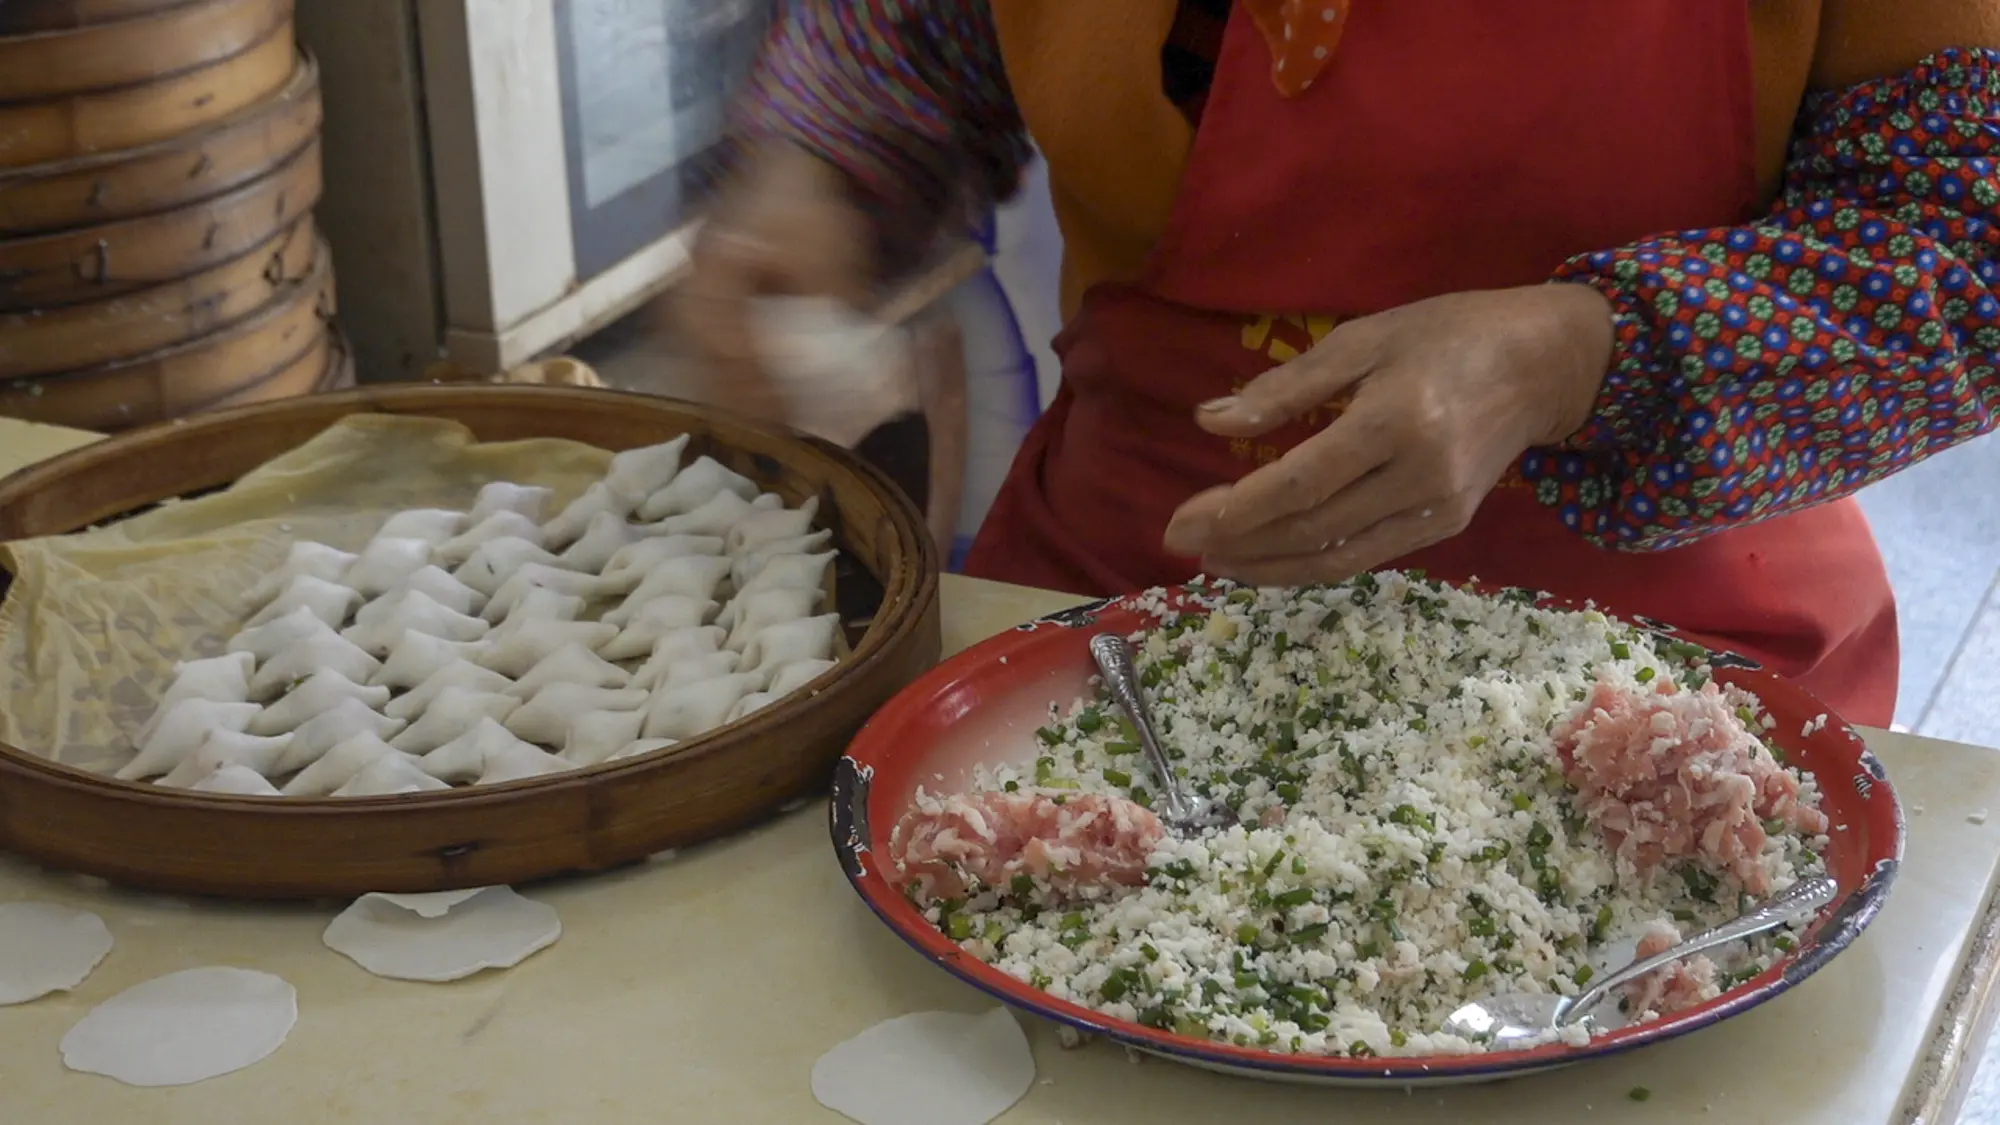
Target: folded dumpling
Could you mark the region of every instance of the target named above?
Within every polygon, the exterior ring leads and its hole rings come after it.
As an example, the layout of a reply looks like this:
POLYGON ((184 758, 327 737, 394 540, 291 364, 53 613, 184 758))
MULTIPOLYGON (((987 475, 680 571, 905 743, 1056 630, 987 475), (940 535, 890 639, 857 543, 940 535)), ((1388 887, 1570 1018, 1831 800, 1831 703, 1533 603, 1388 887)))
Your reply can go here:
POLYGON ((836 613, 819 616, 771 624, 758 631, 743 651, 741 664, 748 671, 770 675, 780 668, 800 661, 832 659, 840 620, 836 613))
POLYGON ((332 668, 323 668, 313 673, 280 699, 264 707, 248 726, 247 733, 254 735, 277 735, 291 731, 344 699, 357 699, 371 708, 378 709, 388 702, 391 692, 387 686, 364 686, 353 681, 332 668))
POLYGON ((421 716, 389 741, 395 748, 411 754, 420 754, 443 745, 485 717, 503 721, 521 702, 510 696, 495 692, 482 692, 460 687, 449 687, 440 692, 421 716))
POLYGON ((561 593, 545 587, 535 587, 522 596, 507 613, 501 625, 515 627, 531 621, 574 621, 582 616, 588 603, 583 597, 561 593))
POLYGON ((767 691, 773 696, 784 696, 803 688, 836 666, 836 661, 829 659, 806 659, 784 665, 772 675, 767 691))
POLYGON ((517 511, 503 510, 487 516, 460 534, 439 545, 432 554, 436 562, 446 567, 460 567, 485 544, 501 538, 518 539, 540 548, 542 544, 541 523, 517 511))
POLYGON ((560 756, 578 767, 588 767, 608 760, 615 754, 638 739, 645 717, 643 710, 625 711, 595 711, 578 716, 570 722, 560 756))
POLYGON ((453 660, 440 668, 410 692, 394 699, 383 708, 384 714, 396 719, 409 721, 418 718, 443 691, 449 688, 464 688, 483 693, 504 691, 512 685, 506 676, 466 660, 453 660))
POLYGON ((670 633, 703 625, 717 608, 714 602, 666 594, 648 601, 626 617, 623 605, 615 612, 621 616, 621 622, 613 622, 611 613, 605 616, 606 624, 622 624, 621 630, 597 649, 600 656, 612 661, 634 659, 648 655, 659 639, 670 633))
POLYGON ((730 528, 725 538, 725 549, 732 555, 741 555, 765 544, 793 539, 811 534, 820 499, 811 496, 798 508, 751 512, 730 528))
POLYGON ((527 741, 553 746, 562 744, 572 722, 582 716, 601 711, 637 712, 646 704, 649 695, 643 690, 602 688, 578 684, 557 683, 546 686, 505 718, 504 724, 510 732, 527 741))
POLYGON ((261 774, 245 766, 237 765, 227 765, 209 774, 189 787, 190 791, 229 795, 275 797, 280 795, 280 790, 261 774))
MULTIPOLYGON (((679 662, 718 653, 726 636, 723 630, 714 626, 704 626, 697 629, 678 630, 667 634, 657 640, 649 657, 634 674, 633 686, 650 688, 656 684, 663 670, 679 662)), ((736 653, 727 653, 731 666, 724 671, 733 671, 736 653)))
POLYGON ((417 760, 409 754, 395 753, 377 758, 330 796, 337 798, 354 798, 447 790, 449 786, 425 773, 417 764, 417 760))
POLYGON ((403 721, 376 712, 357 700, 342 700, 293 731, 291 741, 272 768, 271 776, 279 776, 303 769, 338 744, 363 732, 371 733, 380 738, 391 738, 406 727, 403 721))
POLYGON ((465 614, 476 612, 483 607, 486 597, 437 565, 425 565, 382 596, 362 606, 355 614, 356 623, 371 623, 395 611, 395 604, 405 593, 421 593, 454 612, 465 614))
POLYGON ((564 683, 603 688, 622 688, 631 684, 631 675, 615 664, 609 662, 581 644, 570 644, 557 649, 539 661, 507 689, 507 693, 523 699, 529 698, 551 684, 564 683))
POLYGON ((485 620, 454 611, 421 591, 409 590, 383 603, 384 610, 371 621, 354 625, 345 630, 340 636, 375 656, 387 655, 406 631, 412 630, 460 642, 476 641, 485 637, 491 628, 485 620))
POLYGON ((406 690, 418 686, 441 669, 455 661, 473 661, 483 649, 483 641, 456 642, 413 630, 406 629, 391 649, 382 667, 369 681, 372 686, 385 686, 393 689, 406 690))
POLYGON ((433 548, 460 533, 468 524, 467 513, 440 509, 412 509, 393 514, 377 531, 375 539, 417 539, 433 548))
POLYGON ((247 627, 229 639, 226 645, 227 652, 248 654, 260 663, 271 659, 288 648, 324 636, 338 636, 335 630, 308 608, 303 606, 258 625, 247 627))
POLYGON ((196 750, 213 730, 243 731, 262 708, 256 703, 244 702, 223 703, 200 699, 188 699, 177 703, 162 714, 147 737, 139 743, 137 755, 113 775, 120 780, 137 780, 164 775, 196 750))
POLYGON ((659 596, 674 595, 706 601, 714 600, 723 580, 729 572, 730 562, 726 557, 705 555, 687 555, 660 560, 628 591, 624 591, 625 581, 602 580, 602 594, 626 592, 625 605, 635 611, 638 606, 659 596))
POLYGON ((779 697, 775 693, 765 692, 753 692, 740 698, 725 717, 725 723, 733 723, 752 714, 776 701, 779 697))
POLYGON ((246 651, 232 651, 220 656, 175 664, 173 677, 151 716, 140 730, 136 740, 143 741, 156 725, 159 718, 175 705, 189 699, 202 699, 214 702, 243 702, 249 699, 250 681, 255 669, 256 656, 246 651))
POLYGON ((557 557, 564 567, 597 575, 618 551, 648 536, 647 528, 629 522, 620 514, 604 512, 593 517, 582 536, 557 557))
POLYGON ((482 615, 488 622, 499 622, 506 618, 519 601, 535 588, 547 589, 559 594, 587 599, 603 595, 603 583, 597 576, 578 572, 551 565, 529 563, 517 570, 493 595, 482 615))
POLYGON ((746 502, 758 496, 759 490, 754 481, 730 470, 709 456, 702 456, 680 471, 668 485, 652 494, 637 510, 641 520, 653 521, 694 511, 721 493, 728 491, 746 502))
POLYGON ((622 451, 614 455, 603 481, 608 488, 635 508, 642 502, 669 485, 679 473, 683 456, 691 437, 684 434, 663 443, 622 451))
POLYGON ((497 631, 478 659, 483 666, 511 677, 524 676, 547 657, 566 646, 575 645, 596 651, 618 634, 618 627, 600 622, 537 621, 528 623, 518 630, 501 629, 497 631))
POLYGON ((509 752, 520 740, 495 719, 484 717, 446 743, 425 753, 417 763, 427 774, 442 781, 461 784, 471 782, 484 774, 487 758, 509 752))
POLYGON ((733 556, 730 577, 734 587, 741 589, 774 558, 795 555, 811 555, 821 553, 831 541, 832 531, 824 529, 796 537, 767 542, 733 556))
POLYGON ((653 690, 724 677, 738 671, 739 655, 725 650, 679 659, 664 664, 640 669, 644 677, 635 677, 633 686, 653 690))
POLYGON ((284 591, 290 584, 301 577, 310 576, 332 584, 340 584, 343 576, 356 557, 353 553, 316 542, 298 540, 290 546, 285 563, 265 576, 249 593, 248 602, 254 605, 264 605, 284 591))
POLYGON ((516 514, 538 523, 548 517, 547 509, 553 499, 553 490, 545 487, 521 485, 509 482, 496 481, 484 485, 480 490, 468 515, 468 523, 474 527, 494 515, 506 512, 516 514))
POLYGON ((344 583, 366 598, 373 598, 388 592, 431 562, 431 544, 424 539, 379 536, 364 547, 344 577, 344 583))
POLYGON ((363 649, 341 636, 322 634, 290 645, 260 666, 252 681, 252 697, 260 700, 272 698, 322 669, 330 669, 357 683, 366 683, 380 668, 380 662, 363 649))
POLYGON ((493 785, 577 769, 574 764, 535 746, 522 742, 517 743, 487 756, 481 773, 473 783, 477 785, 493 785))
POLYGON ((730 601, 717 620, 717 624, 730 629, 726 647, 741 652, 758 631, 769 625, 812 616, 823 601, 824 593, 820 587, 803 587, 795 588, 776 587, 740 595, 730 601))
POLYGON ((338 628, 362 599, 362 595, 347 585, 327 581, 305 573, 288 582, 283 591, 246 622, 246 628, 262 625, 303 608, 330 627, 338 628))
POLYGON ((803 588, 824 589, 827 572, 835 557, 834 551, 810 555, 782 555, 771 558, 737 590, 739 596, 773 588, 803 588))
POLYGON ((605 761, 617 761, 646 755, 678 745, 678 740, 671 738, 642 738, 631 743, 611 754, 605 761))
POLYGON ((668 559, 692 555, 717 555, 722 551, 723 541, 720 537, 653 534, 648 527, 646 536, 626 545, 615 552, 602 568, 602 575, 610 585, 635 587, 654 566, 668 559))
POLYGON ((652 526, 667 534, 724 537, 726 542, 727 533, 740 522, 761 511, 741 496, 725 490, 717 494, 699 507, 689 512, 665 518, 652 526))
POLYGON ((363 732, 337 744, 287 782, 282 789, 282 795, 289 797, 321 797, 331 795, 379 758, 398 752, 386 742, 371 732, 363 732))
POLYGON ((459 580, 483 594, 493 595, 524 566, 532 564, 558 565, 558 558, 535 543, 513 536, 503 536, 482 543, 454 573, 459 580))
POLYGON ((210 732, 196 750, 184 758, 157 783, 163 786, 186 789, 224 766, 242 766, 266 775, 273 773, 273 768, 289 747, 293 737, 290 733, 273 736, 257 736, 242 732, 222 729, 210 732))
POLYGON ((731 710, 742 697, 756 691, 759 685, 757 677, 739 674, 656 689, 649 701, 641 733, 644 738, 668 737, 683 740, 696 737, 723 724, 731 710))
POLYGON ((594 518, 607 513, 623 519, 634 511, 631 502, 615 493, 602 481, 594 483, 543 527, 544 543, 552 548, 567 547, 585 533, 594 518))

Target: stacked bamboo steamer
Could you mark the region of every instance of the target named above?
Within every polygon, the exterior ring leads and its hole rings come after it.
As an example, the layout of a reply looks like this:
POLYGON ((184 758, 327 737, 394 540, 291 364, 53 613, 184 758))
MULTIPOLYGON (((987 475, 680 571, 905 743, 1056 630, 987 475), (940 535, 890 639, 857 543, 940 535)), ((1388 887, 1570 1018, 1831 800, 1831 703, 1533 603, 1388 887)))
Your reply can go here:
POLYGON ((319 86, 316 67, 295 43, 292 0, 0 0, 0 414, 105 432, 212 408, 284 398, 352 383, 351 360, 333 322, 332 260, 310 217, 321 191, 319 86))

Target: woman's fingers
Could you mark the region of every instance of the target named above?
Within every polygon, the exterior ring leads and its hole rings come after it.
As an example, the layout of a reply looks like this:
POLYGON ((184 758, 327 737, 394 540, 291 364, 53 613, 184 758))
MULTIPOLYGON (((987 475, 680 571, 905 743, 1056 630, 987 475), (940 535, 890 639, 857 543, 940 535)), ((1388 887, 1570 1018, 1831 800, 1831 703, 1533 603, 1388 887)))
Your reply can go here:
POLYGON ((1276 519, 1241 534, 1230 535, 1214 530, 1202 554, 1245 562, 1321 553, 1342 547, 1358 534, 1403 511, 1420 509, 1424 499, 1414 484, 1413 475, 1392 463, 1370 471, 1322 503, 1307 510, 1276 519))
POLYGON ((1377 366, 1381 333, 1367 321, 1355 321, 1336 329, 1307 352, 1258 376, 1235 395, 1206 402, 1197 409, 1197 422, 1206 430, 1228 437, 1257 437, 1340 398, 1377 366))
POLYGON ((1309 512, 1389 462, 1397 451, 1392 431, 1362 399, 1328 426, 1282 456, 1279 460, 1252 472, 1231 486, 1202 494, 1178 510, 1167 531, 1166 544, 1169 551, 1187 558, 1212 552, 1214 543, 1241 541, 1267 525, 1309 512))
POLYGON ((1338 582, 1379 567, 1451 536, 1460 528, 1443 519, 1435 508, 1401 512, 1378 522, 1339 545, 1323 550, 1270 558, 1248 559, 1205 557, 1202 564, 1204 572, 1250 585, 1283 587, 1338 582))

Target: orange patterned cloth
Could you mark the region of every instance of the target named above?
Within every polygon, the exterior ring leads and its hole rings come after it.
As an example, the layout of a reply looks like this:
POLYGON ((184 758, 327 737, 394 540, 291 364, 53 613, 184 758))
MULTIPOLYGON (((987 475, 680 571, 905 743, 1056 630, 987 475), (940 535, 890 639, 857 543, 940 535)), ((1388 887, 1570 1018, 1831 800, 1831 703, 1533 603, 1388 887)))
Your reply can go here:
POLYGON ((1297 97, 1312 85, 1332 56, 1347 26, 1350 0, 1242 0, 1273 53, 1272 78, 1282 97, 1297 97))

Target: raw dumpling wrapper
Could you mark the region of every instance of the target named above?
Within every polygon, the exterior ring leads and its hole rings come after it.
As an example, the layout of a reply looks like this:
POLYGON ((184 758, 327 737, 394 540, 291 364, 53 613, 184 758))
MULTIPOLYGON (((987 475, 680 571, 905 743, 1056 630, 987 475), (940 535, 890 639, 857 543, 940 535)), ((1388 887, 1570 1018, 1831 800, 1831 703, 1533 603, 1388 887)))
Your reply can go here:
POLYGON ((639 738, 645 716, 643 710, 627 711, 597 711, 578 716, 570 722, 561 756, 578 767, 588 767, 606 761, 639 738))
POLYGON ((265 576, 248 596, 250 604, 263 605, 279 595, 293 582, 302 576, 310 576, 331 584, 341 584, 342 577, 356 557, 353 553, 312 541, 297 541, 290 548, 285 563, 265 576))
POLYGON ((542 544, 541 523, 519 512, 508 510, 492 513, 461 534, 441 544, 435 549, 433 556, 439 564, 450 567, 463 566, 485 543, 504 538, 518 539, 540 548, 542 544))
POLYGON ((280 790, 261 774, 244 765, 225 765, 190 786, 189 791, 242 796, 277 797, 281 795, 280 790))
POLYGON ((363 732, 337 744, 291 779, 281 790, 285 797, 324 797, 333 794, 379 758, 399 752, 371 732, 363 732))
POLYGON ((413 630, 405 630, 390 652, 383 666, 370 681, 372 685, 404 690, 416 687, 440 670, 455 661, 472 661, 484 649, 481 641, 455 642, 413 630))
POLYGON ((251 687, 253 699, 269 699, 322 669, 330 669, 357 683, 366 683, 380 668, 380 662, 363 649, 340 635, 315 637, 293 644, 262 665, 253 678, 251 687))
POLYGON ((343 700, 324 713, 302 725, 292 733, 292 742, 270 772, 272 776, 280 776, 303 769, 339 743, 365 732, 386 739, 406 728, 404 721, 377 713, 356 700, 343 700))
POLYGON ((390 979, 437 982, 462 979, 483 970, 512 967, 560 938, 561 926, 553 907, 521 896, 508 887, 488 887, 430 918, 404 906, 391 896, 364 895, 329 923, 323 938, 326 945, 374 975, 390 979))
MULTIPOLYGON (((718 588, 731 569, 729 560, 721 556, 687 555, 662 560, 633 585, 620 609, 633 608, 660 596, 674 595, 707 601, 714 600, 718 588)), ((624 580, 614 581, 608 578, 603 580, 603 593, 619 593, 633 572, 628 571, 624 580)))
POLYGON ((602 569, 602 575, 612 588, 636 587, 653 568, 667 559, 695 555, 718 555, 724 542, 715 536, 649 535, 623 547, 614 553, 602 569))
POLYGON ((475 526, 494 515, 506 512, 517 514, 539 523, 549 514, 546 510, 553 500, 554 492, 550 488, 495 481, 482 487, 468 516, 468 523, 475 526))
POLYGON ((493 595, 482 615, 489 622, 501 622, 532 589, 542 588, 560 594, 588 599, 603 593, 603 581, 595 575, 582 573, 551 565, 529 563, 517 570, 493 595))
POLYGON ((445 744, 482 718, 505 719, 521 702, 510 696, 494 692, 479 692, 459 687, 450 687, 441 691, 419 718, 390 741, 395 748, 410 754, 421 754, 445 744))
POLYGON ((599 688, 623 688, 631 683, 632 675, 580 644, 571 644, 555 650, 538 662, 508 689, 507 693, 523 699, 530 698, 545 687, 559 682, 599 688))
POLYGON ((635 508, 645 500, 669 485, 679 473, 682 459, 691 437, 685 434, 663 443, 623 451, 614 455, 603 481, 608 488, 635 508))
POLYGON ((64 1063, 73 1070, 104 1075, 134 1087, 183 1086, 240 1070, 274 1053, 284 1042, 297 1019, 297 992, 280 977, 228 966, 188 969, 150 980, 125 990, 89 1012, 63 1036, 60 1047, 64 1063))
POLYGON ((415 758, 402 752, 378 758, 330 796, 337 798, 351 798, 398 795, 407 793, 444 790, 450 787, 443 782, 432 778, 419 767, 415 758))
POLYGON ((19 901, 0 903, 0 1007, 23 1003, 57 992, 67 992, 83 982, 114 946, 111 933, 97 914, 49 903, 19 901))
POLYGON ((375 538, 379 540, 401 538, 420 540, 430 547, 434 547, 460 533, 467 525, 467 515, 461 512, 438 509, 414 509, 400 512, 392 516, 377 530, 375 538))
MULTIPOLYGON (((622 622, 623 630, 599 648, 599 654, 610 661, 636 659, 647 655, 660 638, 674 632, 703 625, 716 608, 714 602, 665 594, 646 602, 622 622)), ((614 624, 612 614, 606 614, 606 624, 614 624)), ((622 618, 624 606, 619 611, 622 618)))
POLYGON ((136 780, 164 775, 200 746, 212 730, 243 731, 262 708, 256 703, 221 703, 200 699, 189 699, 176 704, 161 716, 148 738, 141 742, 135 758, 113 774, 120 780, 136 780))
POLYGON ((412 630, 460 642, 478 641, 484 638, 491 628, 485 620, 451 610, 421 591, 410 590, 385 603, 388 607, 374 620, 349 627, 340 636, 373 655, 385 656, 392 650, 405 631, 412 630))
POLYGON ((483 607, 486 596, 467 585, 437 565, 426 565, 412 574, 383 596, 362 606, 354 615, 356 624, 371 624, 396 611, 394 607, 403 596, 412 592, 422 593, 444 607, 461 614, 472 613, 483 607))
POLYGON ((445 689, 456 687, 484 693, 503 692, 513 685, 505 675, 469 661, 455 660, 446 664, 410 692, 393 700, 383 708, 385 714, 396 719, 413 720, 419 717, 445 689))
POLYGON ((268 705, 252 721, 247 729, 249 734, 267 736, 289 732, 346 698, 358 699, 371 708, 379 708, 388 702, 391 693, 388 687, 359 685, 332 669, 321 669, 280 699, 268 705))
POLYGON ((490 597, 523 567, 530 564, 559 565, 557 557, 536 544, 519 538, 502 536, 481 544, 454 574, 460 581, 490 597))
POLYGON ((725 539, 725 548, 730 555, 740 555, 766 544, 810 535, 819 505, 818 496, 810 497, 798 508, 756 512, 747 515, 728 530, 725 539))
POLYGON ((246 622, 246 628, 264 624, 303 608, 330 627, 339 627, 362 599, 362 595, 347 585, 334 583, 306 574, 293 579, 278 596, 246 622))
POLYGON ((578 684, 557 683, 546 686, 505 718, 504 724, 511 733, 522 740, 554 746, 563 743, 573 722, 580 717, 596 712, 636 712, 647 703, 647 693, 641 690, 601 688, 578 684))
POLYGON ((814 1064, 810 1078, 814 1097, 829 1109, 863 1125, 986 1125, 1005 1113, 1031 1089, 1037 1072, 1027 1039, 1010 1010, 998 1006, 979 1016, 940 1011, 912 1013, 880 1023, 830 1050, 814 1064))
POLYGON ((428 775, 448 783, 469 783, 485 773, 487 760, 491 757, 514 753, 512 748, 519 745, 532 749, 495 719, 484 717, 448 742, 425 753, 417 763, 428 775))
POLYGON ((772 624, 759 631, 744 650, 742 663, 750 671, 771 674, 781 667, 801 661, 829 659, 833 656, 839 622, 837 613, 772 624))
POLYGON ((758 496, 759 490, 755 482, 730 470, 709 456, 703 456, 681 470, 667 486, 651 495, 637 511, 641 519, 653 521, 693 511, 723 492, 733 493, 741 500, 748 501, 758 496))
POLYGON ((388 592, 422 568, 430 564, 431 544, 423 539, 378 536, 363 549, 345 576, 345 583, 365 597, 373 598, 388 592))
POLYGON ((176 664, 174 677, 151 716, 138 732, 135 741, 143 742, 156 726, 159 718, 175 705, 189 699, 200 699, 216 702, 244 702, 248 700, 250 681, 255 669, 256 658, 248 652, 234 651, 221 656, 176 664))
POLYGON ((583 535, 594 517, 608 513, 623 519, 633 511, 631 503, 615 493, 602 480, 593 484, 543 528, 545 542, 549 547, 567 546, 583 535))
POLYGON ((543 660, 564 647, 578 645, 595 651, 616 636, 619 630, 614 626, 599 622, 540 621, 530 623, 519 630, 502 633, 498 630, 479 660, 483 666, 511 677, 524 676, 543 660))
POLYGON ((157 782, 163 787, 188 788, 220 769, 229 766, 242 766, 267 777, 275 772, 275 767, 289 748, 294 736, 288 733, 271 736, 259 736, 224 729, 210 732, 198 748, 186 757, 157 782))
POLYGON ((737 674, 718 678, 656 689, 648 706, 641 736, 648 738, 667 737, 683 740, 699 736, 723 724, 731 710, 742 697, 756 691, 760 684, 756 676, 737 674))

